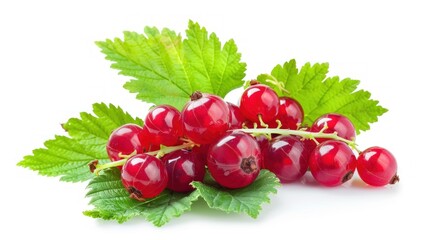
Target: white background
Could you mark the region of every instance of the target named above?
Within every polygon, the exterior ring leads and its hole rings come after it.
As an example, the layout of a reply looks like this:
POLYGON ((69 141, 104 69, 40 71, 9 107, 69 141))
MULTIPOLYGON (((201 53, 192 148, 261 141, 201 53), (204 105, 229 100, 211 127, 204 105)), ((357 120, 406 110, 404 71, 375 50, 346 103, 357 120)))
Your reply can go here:
POLYGON ((0 127, 0 145, 3 170, 0 175, 1 192, 0 199, 1 239, 83 239, 216 239, 230 238, 235 234, 241 239, 275 238, 286 239, 358 239, 427 238, 428 192, 427 173, 429 168, 427 150, 427 90, 429 55, 427 30, 429 19, 424 1, 254 1, 163 1, 15 1, 0 2, 0 127), (85 184, 60 183, 57 178, 42 177, 27 169, 16 167, 16 163, 56 134, 63 134, 60 124, 84 111, 90 111, 93 102, 106 102, 120 105, 135 116, 144 117, 147 107, 121 87, 128 78, 117 75, 93 41, 121 36, 123 30, 142 31, 144 26, 167 27, 183 33, 189 19, 196 21, 218 35, 223 42, 231 38, 235 39, 244 62, 248 64, 247 79, 254 78, 257 74, 270 71, 274 65, 295 57, 300 65, 306 62, 330 62, 330 75, 360 79, 360 87, 370 91, 388 111, 371 129, 357 137, 361 148, 377 145, 390 149, 397 158, 401 180, 398 185, 379 188, 368 187, 355 177, 352 182, 337 188, 326 188, 315 185, 307 175, 303 182, 282 186, 269 204, 265 204, 259 218, 255 220, 243 215, 226 214, 206 208, 202 202, 197 203, 192 211, 158 229, 138 218, 122 225, 84 217, 81 212, 89 207, 85 198, 85 184))

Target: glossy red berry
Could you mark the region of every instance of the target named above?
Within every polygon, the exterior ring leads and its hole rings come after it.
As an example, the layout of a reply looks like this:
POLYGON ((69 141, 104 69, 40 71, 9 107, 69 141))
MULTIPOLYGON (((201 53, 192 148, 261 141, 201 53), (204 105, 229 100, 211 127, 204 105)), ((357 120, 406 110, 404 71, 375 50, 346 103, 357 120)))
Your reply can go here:
POLYGON ((329 140, 318 145, 312 153, 310 157, 309 163, 309 167, 313 176, 316 180, 318 182, 326 186, 337 186, 351 179, 355 170, 356 166, 356 158, 354 154, 348 145, 343 142, 333 140, 329 140))
POLYGON ((109 137, 106 147, 107 152, 109 157, 111 161, 116 161, 121 159, 124 157, 119 156, 120 154, 124 155, 128 155, 136 151, 136 153, 143 153, 143 146, 144 144, 141 137, 142 132, 142 128, 140 126, 133 124, 126 124, 114 130, 109 137))
POLYGON ((142 136, 156 146, 162 145, 169 146, 173 146, 178 144, 179 138, 183 135, 182 126, 181 113, 175 108, 171 106, 167 105, 161 105, 151 109, 148 113, 145 119, 145 123, 143 127, 143 131, 142 136))
POLYGON ((243 124, 246 120, 242 113, 241 112, 239 107, 234 104, 227 102, 228 108, 229 106, 230 120, 230 129, 241 129, 243 125, 243 124))
POLYGON ((206 144, 214 142, 224 135, 229 128, 230 117, 228 105, 219 97, 211 94, 201 94, 200 92, 196 92, 191 96, 191 100, 187 103, 182 111, 182 117, 184 133, 192 142, 199 144, 206 144))
POLYGON ((266 137, 268 136, 262 135, 258 135, 254 137, 258 144, 260 148, 261 152, 267 147, 268 147, 268 146, 270 142, 268 138, 266 137))
POLYGON ((317 146, 316 142, 314 140, 308 139, 301 139, 301 141, 302 141, 304 145, 304 149, 307 153, 308 158, 309 158, 311 154, 317 146))
POLYGON ((243 93, 240 100, 240 109, 243 115, 250 121, 259 123, 259 115, 261 115, 263 122, 267 123, 274 119, 277 115, 279 111, 279 99, 277 95, 274 90, 267 86, 262 84, 255 84, 247 88, 243 93))
POLYGON ((303 143, 299 138, 291 136, 279 136, 274 139, 263 151, 263 166, 267 169, 274 173, 279 178, 281 182, 290 182, 295 181, 299 179, 304 175, 308 168, 308 154, 303 143))
POLYGON ((299 125, 303 122, 303 120, 304 114, 303 109, 299 102, 292 98, 286 97, 280 97, 279 100, 279 110, 278 114, 275 119, 268 123, 269 127, 275 128, 279 125, 278 124, 276 120, 279 120, 281 123, 281 128, 284 129, 288 129, 297 130, 299 125))
POLYGON ((130 194, 130 197, 138 200, 143 201, 148 198, 152 198, 157 196, 166 188, 168 181, 168 174, 165 166, 160 160, 153 156, 142 153, 134 156, 128 159, 122 169, 121 176, 122 182, 124 186, 130 194))
POLYGON ((205 166, 202 160, 197 153, 189 150, 178 150, 165 155, 162 159, 165 163, 167 170, 169 179, 167 187, 169 189, 176 192, 188 192, 193 190, 193 187, 189 184, 193 181, 203 181, 205 173, 205 166))
MULTIPOLYGON (((337 132, 338 136, 344 138, 348 140, 354 140, 356 136, 355 128, 350 120, 346 117, 340 114, 332 113, 323 115, 317 119, 313 124, 311 128, 311 132, 320 132, 326 124, 327 128, 322 132, 327 133, 332 133, 337 132)), ((320 139, 317 139, 320 143, 329 139, 320 139)))
POLYGON ((254 138, 247 134, 242 132, 234 132, 219 140, 218 142, 213 144, 208 153, 208 158, 207 163, 209 171, 218 184, 224 187, 233 189, 245 187, 250 184, 255 180, 259 173, 261 165, 261 152, 257 142, 254 138))
POLYGON ((375 186, 383 186, 389 184, 393 184, 400 180, 397 174, 397 163, 395 157, 387 150, 383 148, 379 147, 371 147, 360 153, 360 154, 357 160, 357 168, 359 175, 363 181, 370 185, 375 186))
POLYGON ((207 157, 208 151, 211 145, 212 144, 201 144, 203 145, 195 146, 192 148, 192 152, 193 152, 199 156, 197 158, 201 159, 205 166, 207 163, 207 157))

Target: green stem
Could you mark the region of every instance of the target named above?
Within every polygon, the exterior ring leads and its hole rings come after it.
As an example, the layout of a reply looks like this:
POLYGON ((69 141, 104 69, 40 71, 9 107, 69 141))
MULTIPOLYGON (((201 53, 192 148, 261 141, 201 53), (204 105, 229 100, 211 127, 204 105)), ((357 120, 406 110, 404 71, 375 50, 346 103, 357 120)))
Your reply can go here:
MULTIPOLYGON (((161 145, 161 149, 160 150, 144 153, 159 158, 160 158, 164 156, 164 155, 174 151, 186 148, 190 148, 196 145, 192 141, 181 145, 168 147, 164 146, 161 145)), ((94 174, 98 175, 100 171, 104 170, 105 169, 114 167, 123 166, 129 158, 135 155, 136 154, 132 154, 121 160, 116 161, 103 164, 97 164, 94 171, 94 174)))
POLYGON ((284 84, 278 80, 278 79, 271 75, 268 75, 269 77, 270 78, 265 80, 265 81, 272 84, 276 86, 282 91, 286 94, 289 94, 289 91, 288 90, 284 88, 284 84))
POLYGON ((337 133, 325 133, 321 131, 322 132, 311 132, 300 130, 281 129, 275 128, 257 128, 255 129, 239 129, 239 130, 247 133, 260 134, 276 134, 289 136, 290 135, 300 136, 306 139, 310 139, 314 141, 315 141, 316 138, 323 138, 336 140, 341 141, 347 144, 352 148, 357 151, 360 152, 357 148, 357 144, 355 142, 338 136, 337 133))
POLYGON ((120 160, 107 163, 103 164, 97 164, 95 169, 94 172, 95 175, 98 175, 100 171, 104 170, 105 169, 114 167, 123 166, 128 159, 129 158, 125 158, 125 159, 120 160))

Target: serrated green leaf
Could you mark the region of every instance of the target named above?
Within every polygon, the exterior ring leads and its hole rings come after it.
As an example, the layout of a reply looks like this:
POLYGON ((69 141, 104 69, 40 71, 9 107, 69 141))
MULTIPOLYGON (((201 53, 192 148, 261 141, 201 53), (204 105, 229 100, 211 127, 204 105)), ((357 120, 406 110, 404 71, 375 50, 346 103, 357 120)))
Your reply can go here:
POLYGON ((258 81, 272 87, 280 96, 289 96, 299 101, 304 110, 304 125, 310 125, 320 116, 327 113, 339 113, 348 117, 354 125, 357 133, 370 129, 369 123, 373 123, 378 121, 378 117, 388 111, 380 105, 378 101, 371 99, 371 94, 366 91, 357 89, 359 81, 348 78, 342 80, 338 77, 326 77, 329 67, 328 63, 314 64, 307 63, 298 71, 295 60, 291 60, 283 65, 277 65, 271 72, 271 74, 262 74, 258 76, 258 81))
POLYGON ((243 84, 242 80, 245 76, 246 64, 240 62, 241 55, 238 50, 233 40, 227 41, 223 47, 217 36, 212 32, 209 37, 207 30, 203 27, 201 28, 199 24, 191 21, 186 32, 188 38, 184 40, 184 48, 183 50, 185 58, 188 62, 189 66, 189 70, 194 90, 199 90, 203 92, 213 93, 219 96, 223 97, 231 90, 239 87, 243 84))
POLYGON ((209 207, 221 210, 231 214, 231 212, 238 213, 245 213, 254 218, 256 218, 261 210, 261 205, 265 202, 269 203, 270 201, 269 195, 277 193, 276 187, 280 185, 278 178, 274 174, 267 170, 262 170, 256 180, 250 185, 244 188, 233 190, 216 187, 199 182, 193 182, 192 184, 197 190, 201 196, 207 203, 209 207))
POLYGON ((113 61, 112 68, 118 69, 120 74, 133 78, 123 86, 132 93, 137 93, 137 98, 150 103, 158 104, 169 104, 181 109, 195 90, 214 94, 224 97, 229 91, 242 85, 245 72, 246 64, 239 61, 241 57, 233 40, 227 41, 223 47, 217 36, 213 33, 209 35, 206 29, 201 27, 190 20, 187 32, 187 38, 183 40, 181 36, 168 29, 159 30, 155 28, 145 28, 145 34, 140 34, 133 32, 125 32, 123 40, 117 38, 97 43, 108 60, 113 61))
POLYGON ((83 212, 85 215, 96 218, 101 218, 107 220, 115 220, 121 223, 137 216, 142 216, 148 221, 152 222, 155 226, 161 226, 170 221, 173 217, 177 217, 181 215, 186 211, 190 210, 192 204, 199 196, 199 192, 195 191, 189 194, 182 194, 166 190, 160 195, 153 199, 149 199, 145 202, 141 202, 130 198, 128 193, 123 186, 120 179, 120 172, 116 169, 112 169, 92 179, 88 186, 88 190, 87 197, 91 198, 90 204, 94 205, 95 209, 83 212))
POLYGON ((107 158, 105 153, 100 151, 98 146, 85 145, 76 140, 62 136, 57 136, 52 140, 45 141, 45 148, 36 149, 33 151, 33 155, 25 156, 23 160, 17 164, 19 166, 26 167, 38 172, 39 174, 47 176, 61 176, 60 180, 72 182, 84 181, 92 177, 92 175, 88 167, 88 163, 95 159, 99 159, 101 162, 105 162, 107 158))
POLYGON ((121 108, 112 105, 100 104, 93 104, 94 115, 87 113, 80 113, 80 119, 72 118, 63 126, 68 132, 71 137, 57 136, 52 140, 45 141, 45 148, 35 149, 33 155, 25 156, 23 160, 17 164, 19 166, 26 167, 39 172, 39 174, 49 176, 61 176, 60 180, 74 182, 89 180, 93 175, 89 170, 88 163, 96 159, 102 163, 109 161, 105 148, 110 133, 116 128, 127 123, 134 123, 142 125, 142 120, 132 118, 129 114, 124 112, 121 108))

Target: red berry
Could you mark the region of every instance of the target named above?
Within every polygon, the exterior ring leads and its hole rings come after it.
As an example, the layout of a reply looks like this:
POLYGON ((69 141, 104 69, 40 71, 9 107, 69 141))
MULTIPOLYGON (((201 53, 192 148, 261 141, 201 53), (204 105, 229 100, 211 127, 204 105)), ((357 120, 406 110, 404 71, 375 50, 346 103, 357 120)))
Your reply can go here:
POLYGON ((192 152, 193 152, 199 156, 197 158, 201 159, 201 160, 205 166, 207 162, 207 157, 208 151, 211 145, 209 144, 201 144, 203 145, 195 146, 192 148, 192 152))
POLYGON ((277 115, 279 111, 279 99, 277 95, 274 90, 267 86, 262 84, 256 84, 247 88, 243 93, 241 97, 240 104, 240 109, 242 113, 245 117, 251 121, 259 123, 259 115, 261 115, 263 122, 267 123, 274 119, 277 115))
POLYGON ((106 149, 109 157, 111 161, 117 161, 121 159, 120 154, 125 155, 129 155, 135 151, 138 153, 143 153, 143 146, 144 144, 141 137, 142 132, 142 128, 140 126, 133 124, 126 124, 114 130, 111 134, 106 145, 106 149))
POLYGON ((187 103, 182 111, 182 117, 184 130, 184 134, 193 142, 199 144, 207 144, 215 141, 222 137, 229 128, 229 123, 230 121, 228 105, 218 96, 207 94, 202 94, 199 92, 195 92, 192 96, 190 101, 187 103))
POLYGON ((383 148, 379 147, 371 147, 360 153, 360 154, 357 160, 357 168, 359 175, 363 181, 370 185, 375 186, 383 186, 389 184, 393 184, 400 180, 397 174, 397 163, 395 157, 387 150, 383 148))
POLYGON ((259 174, 261 163, 261 153, 258 144, 254 138, 247 134, 242 132, 234 132, 222 138, 210 148, 207 162, 208 168, 212 176, 216 181, 218 183, 224 187, 233 189, 245 187, 253 182, 259 174))
POLYGON ((290 136, 279 136, 272 141, 263 151, 263 166, 267 169, 274 173, 279 178, 281 182, 289 182, 296 181, 304 175, 308 168, 308 153, 305 149, 303 142, 296 137, 290 136))
POLYGON ((303 122, 304 113, 301 105, 295 99, 287 97, 280 97, 279 100, 280 105, 279 106, 279 112, 276 118, 267 124, 272 128, 277 128, 278 124, 276 120, 280 121, 282 125, 281 126, 282 129, 288 129, 297 130, 299 125, 303 122))
MULTIPOLYGON (((313 124, 311 128, 311 132, 320 132, 326 124, 327 129, 322 132, 326 133, 332 133, 337 132, 338 136, 344 138, 348 140, 354 140, 356 135, 354 126, 348 118, 342 115, 334 113, 330 113, 332 114, 327 114, 323 115, 317 119, 313 124)), ((320 143, 329 139, 322 139, 318 138, 317 139, 320 143)))
POLYGON ((178 192, 188 192, 193 190, 193 187, 189 184, 193 181, 203 181, 205 173, 205 166, 202 160, 197 153, 187 150, 178 150, 165 155, 162 159, 165 162, 169 180, 168 183, 167 188, 173 191, 178 192))
POLYGON ((149 141, 156 146, 162 145, 169 146, 173 146, 178 144, 179 140, 183 133, 182 129, 182 125, 181 114, 177 109, 171 106, 167 105, 160 105, 150 110, 147 115, 145 120, 145 124, 143 127, 143 137, 149 141))
POLYGON ((243 125, 243 124, 246 120, 242 113, 241 112, 239 107, 231 103, 227 102, 228 108, 229 106, 230 122, 230 129, 241 129, 243 125))
POLYGON ((143 201, 148 198, 152 198, 157 196, 166 188, 168 181, 168 174, 165 166, 160 160, 153 156, 142 153, 129 158, 123 167, 121 174, 122 182, 124 186, 130 194, 130 197, 138 200, 143 201))
POLYGON ((347 144, 343 142, 332 140, 330 140, 318 145, 312 153, 310 157, 309 163, 309 167, 314 178, 320 183, 327 186, 337 186, 351 179, 355 170, 356 166, 356 158, 354 154, 347 144))
POLYGON ((261 150, 261 153, 267 146, 268 148, 268 146, 270 142, 268 138, 266 137, 268 136, 262 135, 258 135, 254 137, 258 144, 261 150))
POLYGON ((301 139, 301 141, 302 141, 304 145, 304 149, 307 153, 308 158, 309 158, 311 154, 317 146, 316 142, 314 140, 308 139, 301 139))

